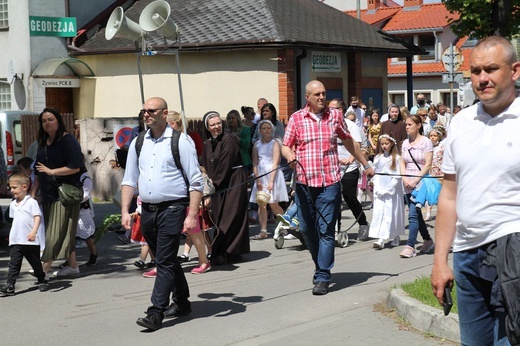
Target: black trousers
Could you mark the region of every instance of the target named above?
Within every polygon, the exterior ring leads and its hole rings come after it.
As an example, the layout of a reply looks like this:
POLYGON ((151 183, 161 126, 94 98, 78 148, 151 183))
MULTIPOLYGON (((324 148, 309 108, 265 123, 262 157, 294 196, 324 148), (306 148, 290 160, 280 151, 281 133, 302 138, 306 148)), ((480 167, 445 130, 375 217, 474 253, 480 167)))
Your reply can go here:
POLYGON ((359 176, 360 174, 358 169, 350 172, 345 173, 341 179, 342 189, 342 193, 343 197, 349 208, 352 212, 354 217, 358 220, 358 225, 368 225, 367 219, 362 207, 361 203, 357 200, 357 188, 359 176))
POLYGON ((7 284, 14 286, 18 277, 20 273, 23 258, 25 258, 29 263, 34 271, 34 273, 40 283, 45 281, 45 276, 40 259, 40 245, 22 245, 14 244, 16 245, 11 245, 9 267, 7 279, 7 284))
POLYGON ((141 219, 141 227, 142 233, 151 250, 155 255, 157 273, 151 299, 152 306, 147 309, 147 314, 158 313, 162 314, 169 304, 169 298, 170 292, 173 292, 173 300, 179 305, 189 304, 188 300, 189 296, 189 287, 183 270, 177 258, 177 255, 180 243, 180 234, 183 229, 186 212, 186 206, 179 204, 171 205, 167 207, 150 210, 143 204, 141 219))

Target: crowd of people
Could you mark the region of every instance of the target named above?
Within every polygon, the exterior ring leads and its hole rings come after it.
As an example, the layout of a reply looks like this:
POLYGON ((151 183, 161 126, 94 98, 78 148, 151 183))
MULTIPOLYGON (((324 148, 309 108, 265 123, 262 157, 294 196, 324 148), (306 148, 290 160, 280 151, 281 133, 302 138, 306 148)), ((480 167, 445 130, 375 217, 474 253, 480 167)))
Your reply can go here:
MULTIPOLYGON (((203 274, 215 266, 237 261, 250 251, 250 241, 269 238, 267 227, 269 216, 298 229, 314 263, 312 295, 326 295, 331 284, 336 232, 341 215, 342 196, 359 225, 357 241, 374 240, 374 249, 401 246, 407 209, 409 233, 400 258, 416 257, 417 234, 423 238, 419 253, 435 253, 431 280, 434 293, 442 305, 446 290, 457 280, 462 344, 480 344, 484 337, 488 341, 519 338, 518 303, 518 266, 505 258, 520 259, 516 191, 520 185, 516 151, 519 105, 514 82, 520 77, 520 64, 510 43, 500 37, 490 37, 479 42, 471 54, 472 85, 480 103, 466 110, 454 109, 453 113, 442 103, 430 104, 421 92, 416 95, 417 104, 410 109, 392 103, 383 115, 376 109, 368 109, 357 96, 351 96, 349 106, 341 99, 326 100, 326 89, 322 81, 308 81, 305 90, 306 105, 290 116, 287 126, 278 118, 276 107, 264 98, 258 100, 257 109, 245 106, 228 112, 225 118, 213 110, 203 116, 205 141, 196 133, 184 134, 180 114, 169 110, 167 102, 159 97, 148 98, 139 114, 140 124, 126 147, 126 165, 121 191, 121 223, 144 248, 135 266, 147 269, 146 258, 151 255, 152 268, 145 276, 155 278, 150 307, 136 323, 152 331, 161 328, 163 319, 190 313, 189 286, 180 263, 188 260, 192 244, 197 249, 199 264, 190 273, 203 274), (425 222, 431 220, 431 207, 439 203, 436 231, 437 248, 425 222), (370 224, 364 212, 360 196, 370 190, 373 214, 370 224), (260 232, 249 239, 250 208, 257 211, 260 232), (283 165, 293 172, 292 193, 288 193, 283 165), (454 240, 454 275, 446 263, 454 240), (498 198, 488 191, 508 183, 498 198), (177 256, 183 233, 187 237, 184 252, 177 256), (291 210, 284 211, 281 204, 292 197, 291 210), (485 175, 488 167, 494 167, 500 174, 485 175), (501 290, 498 302, 490 299, 497 294, 497 286, 501 290)), ((13 198, 9 213, 14 225, 10 235, 11 255, 7 284, 0 288, 0 296, 14 295, 23 256, 27 259, 42 291, 47 289, 51 264, 58 259, 67 260, 53 276, 68 276, 80 274, 76 256, 76 237, 85 242, 90 250, 90 258, 86 265, 97 265, 98 258, 93 240, 92 208, 89 200, 92 184, 85 167, 77 140, 67 132, 59 111, 47 108, 40 114, 37 159, 19 161, 21 172, 10 176, 9 183, 13 198), (66 184, 83 191, 78 202, 65 203, 63 189, 66 184)))

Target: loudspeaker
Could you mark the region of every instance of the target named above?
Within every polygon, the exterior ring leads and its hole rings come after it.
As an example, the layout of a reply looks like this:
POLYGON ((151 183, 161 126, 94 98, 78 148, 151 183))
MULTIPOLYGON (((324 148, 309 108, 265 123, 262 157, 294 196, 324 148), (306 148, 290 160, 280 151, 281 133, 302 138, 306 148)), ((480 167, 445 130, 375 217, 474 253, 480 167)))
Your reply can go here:
POLYGON ((126 38, 131 40, 136 41, 140 39, 143 33, 141 28, 138 24, 133 21, 129 19, 124 15, 124 11, 122 7, 117 7, 111 14, 107 23, 105 31, 105 36, 106 40, 110 40, 115 37, 126 38))
POLYGON ((165 38, 175 40, 178 34, 178 27, 170 17, 171 8, 168 2, 162 0, 158 0, 151 3, 144 8, 139 19, 139 24, 142 30, 148 32, 152 32, 156 31, 165 38))

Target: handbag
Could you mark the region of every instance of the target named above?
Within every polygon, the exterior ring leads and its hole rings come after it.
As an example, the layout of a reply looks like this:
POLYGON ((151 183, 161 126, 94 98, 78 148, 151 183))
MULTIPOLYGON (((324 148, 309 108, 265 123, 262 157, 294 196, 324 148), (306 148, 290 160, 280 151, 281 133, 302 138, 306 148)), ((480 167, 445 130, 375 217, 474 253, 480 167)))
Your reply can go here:
POLYGON ((83 198, 83 190, 75 186, 70 184, 63 183, 58 186, 58 190, 59 198, 60 202, 65 206, 71 205, 80 204, 83 198))
MULTIPOLYGON (((73 185, 65 183, 58 183, 54 175, 53 178, 54 182, 58 184, 58 193, 60 202, 65 206, 72 205, 78 205, 82 202, 83 198, 83 192, 82 188, 79 188, 73 185)), ((47 156, 47 145, 44 148, 45 151, 46 161, 48 161, 47 156)))

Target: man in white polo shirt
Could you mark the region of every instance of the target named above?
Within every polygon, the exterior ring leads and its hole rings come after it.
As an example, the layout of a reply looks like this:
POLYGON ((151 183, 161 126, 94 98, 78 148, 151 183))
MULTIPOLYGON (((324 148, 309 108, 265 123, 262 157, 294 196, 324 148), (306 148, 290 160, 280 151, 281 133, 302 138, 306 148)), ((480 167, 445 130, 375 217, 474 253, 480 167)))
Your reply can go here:
POLYGON ((453 279, 457 284, 457 296, 462 345, 504 345, 520 343, 520 233, 520 98, 515 89, 515 82, 520 76, 520 67, 515 50, 509 41, 502 37, 492 36, 479 41, 471 53, 470 64, 472 88, 481 102, 458 113, 451 122, 446 142, 442 168, 444 180, 439 199, 439 209, 436 222, 436 245, 431 281, 434 294, 443 305, 444 288, 453 286, 453 279), (448 255, 453 241, 453 273, 448 265, 448 255))

